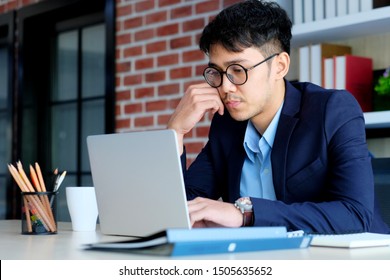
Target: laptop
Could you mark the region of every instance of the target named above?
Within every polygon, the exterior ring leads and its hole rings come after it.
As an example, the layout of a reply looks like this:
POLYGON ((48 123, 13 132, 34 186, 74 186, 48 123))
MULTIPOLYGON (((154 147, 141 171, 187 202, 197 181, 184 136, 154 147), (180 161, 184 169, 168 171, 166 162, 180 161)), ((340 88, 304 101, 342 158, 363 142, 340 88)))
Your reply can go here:
POLYGON ((190 228, 190 224, 178 145, 175 131, 168 130, 158 130, 137 132, 93 135, 87 137, 87 144, 93 182, 95 189, 99 215, 101 233, 108 235, 114 235, 144 237, 169 228, 190 228))

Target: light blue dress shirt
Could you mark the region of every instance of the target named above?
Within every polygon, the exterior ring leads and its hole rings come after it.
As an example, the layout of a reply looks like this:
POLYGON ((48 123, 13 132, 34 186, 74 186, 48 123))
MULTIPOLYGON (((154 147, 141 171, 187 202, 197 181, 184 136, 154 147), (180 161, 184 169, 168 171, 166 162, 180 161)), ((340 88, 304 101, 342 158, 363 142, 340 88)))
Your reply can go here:
POLYGON ((240 196, 243 197, 247 196, 272 200, 276 200, 272 176, 271 153, 278 124, 283 104, 282 104, 268 127, 262 137, 250 120, 248 123, 243 144, 247 155, 245 159, 242 171, 240 185, 240 196))

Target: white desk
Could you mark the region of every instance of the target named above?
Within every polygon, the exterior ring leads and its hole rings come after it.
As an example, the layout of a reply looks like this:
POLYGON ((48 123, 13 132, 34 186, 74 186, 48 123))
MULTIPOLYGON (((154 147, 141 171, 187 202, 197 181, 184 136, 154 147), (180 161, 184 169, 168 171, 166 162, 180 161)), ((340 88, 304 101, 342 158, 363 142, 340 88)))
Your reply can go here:
MULTIPOLYGON (((38 235, 34 236, 21 234, 21 224, 20 220, 0 220, 0 259, 5 260, 25 260, 34 259, 41 260, 45 259, 58 260, 121 260, 134 259, 138 260, 157 259, 172 259, 172 257, 163 257, 115 252, 94 251, 82 250, 81 245, 87 243, 123 239, 128 239, 125 237, 103 236, 98 229, 96 232, 72 232, 70 223, 59 223, 58 228, 58 233, 54 235, 38 235)), ((390 247, 384 247, 357 249, 343 249, 311 247, 306 249, 264 251, 245 253, 238 253, 209 255, 178 257, 175 259, 187 259, 246 260, 254 259, 265 260, 330 260, 367 259, 390 260, 390 247)))

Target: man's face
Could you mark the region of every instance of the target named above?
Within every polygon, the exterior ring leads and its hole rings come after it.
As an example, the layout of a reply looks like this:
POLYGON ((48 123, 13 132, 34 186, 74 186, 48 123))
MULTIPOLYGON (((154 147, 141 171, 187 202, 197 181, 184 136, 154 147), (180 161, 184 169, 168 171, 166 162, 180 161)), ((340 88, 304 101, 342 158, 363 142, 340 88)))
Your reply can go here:
MULTIPOLYGON (((254 121, 262 116, 275 113, 280 103, 276 106, 275 102, 279 102, 281 98, 275 98, 275 94, 280 94, 274 91, 276 82, 274 71, 277 57, 277 55, 268 61, 263 63, 247 72, 248 77, 246 82, 242 85, 234 85, 224 74, 222 85, 217 88, 220 96, 226 108, 234 119, 241 121, 250 119, 254 121)), ((252 47, 245 49, 240 53, 230 52, 220 45, 214 45, 210 48, 209 59, 209 64, 221 71, 225 71, 228 66, 232 64, 239 64, 247 69, 266 59, 257 48, 252 47)))

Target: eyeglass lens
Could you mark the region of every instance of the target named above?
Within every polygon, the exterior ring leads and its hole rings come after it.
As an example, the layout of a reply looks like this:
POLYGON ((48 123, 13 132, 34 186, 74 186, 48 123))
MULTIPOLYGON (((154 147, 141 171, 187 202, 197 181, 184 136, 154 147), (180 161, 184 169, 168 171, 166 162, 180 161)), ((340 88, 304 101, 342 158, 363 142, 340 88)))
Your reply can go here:
POLYGON ((215 68, 211 67, 206 68, 204 72, 204 76, 207 82, 210 86, 214 87, 218 87, 222 84, 223 74, 226 73, 227 78, 234 84, 237 85, 241 85, 245 83, 247 79, 247 73, 246 69, 242 66, 237 64, 232 64, 227 68, 225 72, 220 72, 215 68))

